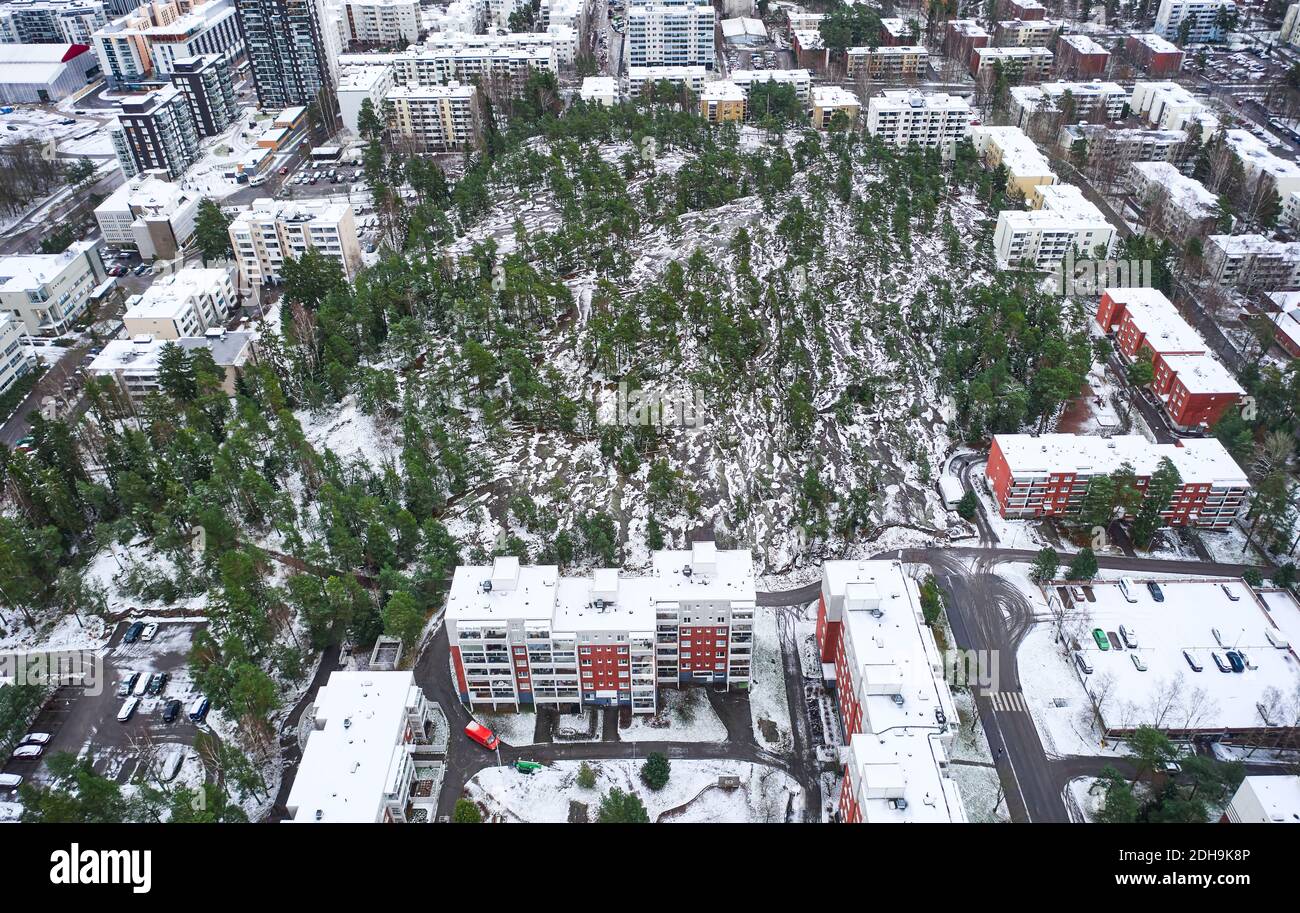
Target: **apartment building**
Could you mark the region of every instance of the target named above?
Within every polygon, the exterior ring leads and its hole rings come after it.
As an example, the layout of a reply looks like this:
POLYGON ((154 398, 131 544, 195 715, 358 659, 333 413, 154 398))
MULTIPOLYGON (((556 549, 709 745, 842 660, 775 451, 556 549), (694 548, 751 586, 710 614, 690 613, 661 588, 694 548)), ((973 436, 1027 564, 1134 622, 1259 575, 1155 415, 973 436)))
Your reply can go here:
POLYGON ((1090 160, 1110 163, 1117 175, 1122 174, 1134 161, 1158 161, 1171 163, 1181 171, 1190 170, 1192 164, 1187 132, 1183 130, 1153 130, 1137 128, 1114 128, 1094 124, 1082 125, 1070 124, 1061 128, 1058 138, 1058 148, 1062 154, 1069 154, 1077 140, 1085 140, 1090 160))
POLYGON ((234 0, 209 0, 197 3, 183 3, 178 0, 164 0, 142 5, 128 15, 107 24, 92 35, 92 42, 105 74, 113 85, 130 85, 145 81, 167 81, 173 73, 175 61, 210 55, 219 55, 226 64, 233 64, 244 56, 244 40, 239 28, 234 0))
POLYGON ((252 333, 228 332, 221 328, 214 328, 199 336, 164 340, 148 335, 142 335, 129 339, 115 339, 108 342, 87 368, 92 376, 112 378, 137 403, 160 389, 159 376, 162 355, 165 346, 174 345, 191 354, 201 349, 209 353, 215 366, 222 374, 221 389, 229 395, 234 395, 238 378, 244 367, 254 356, 256 336, 252 333))
POLYGON ((669 82, 689 89, 697 95, 702 90, 708 72, 704 66, 688 66, 629 67, 627 73, 627 85, 629 98, 637 98, 646 87, 661 82, 669 82))
MULTIPOLYGON (((582 0, 540 0, 538 12, 538 20, 540 28, 547 31, 553 28, 560 27, 571 29, 575 32, 581 31, 583 25, 584 7, 582 0)), ((516 6, 526 5, 527 0, 514 0, 516 6)), ((506 24, 503 20, 502 25, 506 24)))
POLYGON ((806 104, 810 101, 812 88, 811 73, 805 69, 759 70, 740 69, 730 72, 729 80, 744 89, 747 94, 754 83, 771 81, 791 85, 800 101, 806 104))
POLYGON ((1177 76, 1181 71, 1184 59, 1184 52, 1169 41, 1153 33, 1136 34, 1125 37, 1125 50, 1130 59, 1149 76, 1156 78, 1177 76))
POLYGON ((584 78, 579 91, 579 98, 588 103, 611 107, 618 103, 621 99, 621 92, 618 79, 614 77, 589 76, 584 78))
POLYGON ((1003 165, 1007 171, 1007 194, 1013 198, 1032 201, 1037 199, 1037 188, 1041 185, 1055 184, 1058 180, 1047 159, 1032 140, 1017 126, 971 126, 968 132, 975 149, 991 170, 1003 165))
POLYGON ((313 104, 323 94, 332 94, 336 85, 339 36, 337 24, 329 18, 322 0, 235 0, 241 29, 244 36, 251 70, 260 107, 273 110, 313 104))
POLYGON ((90 44, 93 33, 108 24, 110 14, 102 0, 10 0, 0 4, 0 43, 21 44, 90 44))
POLYGON ((0 309, 14 316, 28 336, 57 336, 67 332, 86 309, 91 293, 107 278, 95 241, 77 241, 61 253, 0 256, 0 309))
POLYGON ((453 151, 477 146, 481 138, 477 92, 474 86, 454 83, 443 86, 396 86, 385 95, 385 109, 388 128, 393 141, 421 153, 453 151))
POLYGON ((1092 38, 1084 35, 1062 35, 1056 43, 1055 50, 1057 75, 1071 79, 1097 77, 1104 75, 1109 65, 1110 52, 1092 38))
POLYGON ((447 49, 455 50, 468 49, 494 50, 499 49, 519 49, 547 54, 554 57, 560 65, 573 65, 578 48, 578 32, 567 26, 557 25, 545 32, 504 32, 478 35, 472 34, 430 34, 416 49, 432 50, 447 49))
MULTIPOLYGON (((1001 47, 1050 47, 1053 42, 1064 30, 1063 24, 1055 21, 1043 20, 1008 19, 999 21, 995 24, 993 45, 1001 47)), ((964 62, 969 61, 969 57, 965 57, 964 62)))
POLYGON ((286 803, 287 823, 406 823, 416 820, 435 821, 437 791, 420 796, 416 789, 424 770, 436 769, 445 750, 446 732, 441 733, 442 745, 437 755, 431 753, 439 736, 440 709, 426 698, 410 671, 333 671, 314 698, 311 728, 286 803))
POLYGON ((920 36, 914 33, 909 23, 900 17, 887 17, 880 20, 881 25, 880 40, 881 45, 894 46, 908 44, 914 44, 920 36))
POLYGON ((948 753, 957 732, 958 716, 946 678, 943 659, 929 627, 924 623, 917 586, 898 561, 827 561, 823 565, 815 633, 825 676, 834 686, 847 750, 844 754, 845 774, 840 796, 839 820, 846 823, 963 823, 968 820, 959 790, 951 775, 948 753))
POLYGON ((961 66, 966 67, 970 65, 975 49, 990 46, 993 42, 989 34, 978 21, 971 19, 954 19, 948 21, 945 28, 942 50, 945 57, 959 62, 961 66))
POLYGON ((609 568, 581 577, 560 577, 556 566, 521 566, 516 557, 497 558, 491 566, 458 566, 453 577, 445 615, 456 685, 462 699, 471 705, 516 710, 526 705, 574 708, 583 705, 628 705, 634 713, 655 713, 657 706, 656 686, 698 684, 747 690, 751 679, 755 594, 752 556, 746 550, 718 550, 712 542, 700 542, 685 550, 654 551, 651 572, 642 576, 623 575, 609 568))
POLYGON ((435 87, 454 82, 470 87, 476 81, 493 96, 517 93, 526 85, 529 74, 535 71, 559 72, 554 48, 542 46, 520 47, 494 46, 446 46, 414 47, 393 57, 395 87, 412 86, 435 87))
POLYGON ((488 17, 487 0, 453 0, 444 7, 435 6, 422 10, 422 23, 432 33, 463 34, 474 34, 482 32, 486 26, 488 17))
POLYGON ((198 132, 205 137, 214 137, 226 131, 239 115, 234 95, 232 70, 226 59, 216 53, 197 57, 175 59, 170 82, 184 94, 189 104, 198 132))
POLYGON ((1126 464, 1135 472, 1137 488, 1144 490, 1163 457, 1170 459, 1182 480, 1168 507, 1160 514, 1164 525, 1227 529, 1244 506, 1251 486, 1244 473, 1216 437, 1181 439, 1171 444, 1153 444, 1141 435, 1122 435, 1106 438, 1072 434, 994 435, 986 473, 1003 518, 1021 518, 1077 515, 1092 479, 1110 474, 1126 464))
POLYGON ((376 114, 382 116, 384 96, 395 86, 394 67, 390 64, 356 67, 341 68, 337 96, 341 117, 345 128, 353 134, 359 133, 358 120, 363 103, 369 99, 376 114))
POLYGON ((390 46, 409 44, 418 41, 420 33, 420 0, 346 0, 343 9, 343 21, 347 40, 351 43, 390 46))
POLYGON ((1130 109, 1132 113, 1146 118, 1152 126, 1166 130, 1184 130, 1194 123, 1200 123, 1203 139, 1207 139, 1218 130, 1218 120, 1201 101, 1195 98, 1182 86, 1176 83, 1164 81, 1139 81, 1134 84, 1130 100, 1130 109))
POLYGON ((699 94, 700 115, 710 123, 739 122, 745 120, 747 93, 744 88, 729 80, 718 80, 707 83, 699 94))
POLYGON ((1010 115, 1016 126, 1026 127, 1035 116, 1040 114, 1061 115, 1065 120, 1074 122, 1091 121, 1115 121, 1121 119, 1129 94, 1119 84, 1112 82, 1070 82, 1056 81, 1033 86, 1014 86, 1010 88, 1010 115))
POLYGON ((973 50, 969 66, 970 74, 976 78, 991 78, 995 67, 1000 67, 1011 83, 1025 84, 1042 81, 1052 76, 1054 63, 1054 56, 1051 51, 1040 47, 980 47, 973 50))
POLYGON ((119 102, 117 119, 108 126, 117 157, 124 173, 130 178, 152 170, 165 171, 172 181, 179 180, 188 168, 201 157, 200 136, 188 96, 175 86, 170 85, 148 94, 126 97, 119 102))
POLYGON ((1170 162, 1134 162, 1130 167, 1131 182, 1135 198, 1143 208, 1148 225, 1161 234, 1183 241, 1192 237, 1204 237, 1214 230, 1218 215, 1218 198, 1200 182, 1183 174, 1170 162))
POLYGON ((1277 310, 1268 316, 1274 325, 1274 339, 1283 350, 1293 358, 1300 358, 1300 292, 1296 291, 1269 292, 1266 296, 1277 310))
POLYGON ((951 158, 955 153, 956 144, 967 135, 971 125, 972 111, 964 98, 943 93, 900 90, 886 90, 868 99, 867 129, 870 134, 889 146, 903 148, 913 144, 926 148, 937 148, 945 158, 951 158))
POLYGON ((848 78, 854 80, 881 81, 899 81, 925 78, 929 68, 929 53, 923 45, 900 45, 896 46, 866 47, 853 47, 846 50, 847 67, 846 72, 848 78))
POLYGON ((1154 30, 1157 35, 1171 41, 1183 40, 1189 43, 1201 43, 1221 40, 1226 34, 1226 24, 1237 17, 1237 5, 1231 0, 1161 0, 1155 19, 1154 30), (1183 39, 1183 20, 1190 20, 1185 39, 1183 39))
POLYGON ((1230 802, 1221 820, 1231 823, 1266 824, 1277 823, 1300 823, 1300 776, 1280 773, 1275 775, 1254 775, 1245 777, 1230 802))
POLYGON ((698 0, 655 0, 650 3, 633 5, 628 8, 626 23, 626 50, 628 65, 634 67, 657 66, 683 66, 700 65, 712 71, 714 65, 716 15, 712 5, 698 0))
POLYGON ((1300 191, 1300 165, 1293 161, 1279 157, 1261 140, 1248 131, 1241 129, 1225 130, 1226 145, 1240 159, 1247 182, 1252 185, 1262 179, 1269 182, 1281 199, 1285 200, 1291 193, 1300 191))
POLYGON ((6 311, 0 311, 0 396, 5 393, 34 367, 34 359, 27 355, 23 344, 24 328, 22 323, 10 313, 6 311))
POLYGON ((1269 291, 1300 287, 1300 242, 1279 242, 1258 234, 1230 235, 1215 234, 1207 237, 1204 258, 1206 274, 1221 285, 1269 291))
MULTIPOLYGON (((818 23, 814 21, 798 26, 792 25, 790 29, 791 46, 794 53, 796 66, 820 71, 826 68, 829 62, 829 50, 821 36, 818 23)), ((817 21, 821 19, 823 14, 816 14, 817 21)), ((795 18, 792 14, 792 23, 795 18)))
POLYGON ((268 279, 278 283, 281 279, 284 260, 299 258, 309 249, 337 260, 348 280, 354 279, 361 262, 361 252, 351 205, 342 202, 259 199, 253 202, 251 209, 239 214, 228 227, 232 246, 244 282, 261 287, 268 279))
POLYGON ((166 171, 146 171, 127 180, 94 209, 94 214, 106 244, 114 248, 138 250, 142 260, 175 258, 192 240, 201 199, 199 194, 183 189, 179 184, 169 180, 166 171))
POLYGON ((187 267, 159 279, 130 303, 123 315, 123 320, 128 336, 148 335, 159 341, 202 336, 211 328, 220 328, 236 305, 236 294, 230 271, 225 268, 207 268, 187 267))
POLYGON ((828 129, 837 113, 844 115, 849 126, 855 124, 862 105, 858 98, 853 92, 838 86, 818 86, 812 90, 811 105, 811 122, 815 129, 828 129))
POLYGON ((1003 269, 1026 263, 1041 269, 1063 261, 1069 253, 1077 258, 1083 255, 1093 255, 1103 259, 1109 256, 1116 242, 1115 229, 1096 206, 1084 197, 1078 187, 1066 184, 1043 184, 1033 188, 1039 207, 1030 211, 1004 210, 1000 213, 994 235, 994 250, 998 266, 1003 269))
POLYGON ((1046 18, 1046 7, 1037 0, 1001 0, 997 5, 997 14, 1000 18, 1031 20, 1042 20, 1046 18))
POLYGON ((1212 354, 1199 334, 1190 326, 1161 292, 1150 288, 1109 288, 1101 295, 1096 320, 1103 331, 1114 336, 1116 350, 1129 361, 1144 359, 1152 361, 1154 376, 1151 387, 1173 424, 1180 429, 1210 428, 1246 394, 1231 374, 1212 354))

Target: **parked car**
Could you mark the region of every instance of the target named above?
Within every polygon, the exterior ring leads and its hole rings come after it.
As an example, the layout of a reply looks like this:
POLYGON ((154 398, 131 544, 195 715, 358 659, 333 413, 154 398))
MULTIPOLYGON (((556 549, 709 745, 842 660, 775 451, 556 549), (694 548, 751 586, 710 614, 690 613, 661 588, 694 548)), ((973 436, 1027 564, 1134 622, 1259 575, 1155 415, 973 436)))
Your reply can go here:
POLYGON ((44 749, 44 745, 30 744, 24 744, 16 748, 12 753, 12 757, 16 759, 32 759, 40 757, 43 753, 44 749))
POLYGON ((1219 646, 1225 648, 1228 646, 1224 641, 1220 631, 1216 628, 1212 628, 1211 631, 1212 635, 1219 646))
POLYGON ((1144 661, 1135 653, 1131 653, 1130 656, 1133 664, 1137 671, 1144 672, 1148 670, 1148 668, 1144 661))
POLYGON ((1183 650, 1183 655, 1189 666, 1194 672, 1199 672, 1203 671, 1203 667, 1188 650, 1183 650))
POLYGON ((1073 653, 1076 665, 1082 674, 1088 675, 1093 673, 1093 668, 1080 650, 1073 653))
POLYGON ((1138 645, 1138 641, 1135 632, 1126 625, 1119 625, 1119 633, 1126 647, 1130 649, 1136 649, 1138 645))
POLYGON ((141 700, 137 697, 130 697, 123 704, 117 716, 117 720, 123 724, 131 720, 139 706, 141 700))
POLYGON ((1169 760, 1162 763, 1162 768, 1168 775, 1172 776, 1180 773, 1182 769, 1180 763, 1174 760, 1169 760))
POLYGON ((1107 651, 1110 649, 1110 642, 1104 631, 1100 628, 1096 628, 1091 632, 1100 650, 1107 651))
POLYGON ((1136 584, 1129 578, 1125 577, 1120 579, 1118 583, 1119 588, 1126 601, 1133 603, 1137 603, 1136 590, 1136 584))
POLYGON ((1212 650, 1211 654, 1212 658, 1219 670, 1224 673, 1230 673, 1233 671, 1232 666, 1223 659, 1218 652, 1212 650))
POLYGON ((1115 632, 1111 631, 1110 632, 1106 632, 1109 643, 1112 649, 1116 651, 1123 651, 1123 646, 1119 637, 1115 632))
POLYGON ((127 671, 119 685, 117 692, 117 697, 129 697, 141 675, 140 671, 127 671))
POLYGON ((1069 591, 1072 599, 1075 603, 1080 604, 1086 602, 1086 592, 1082 586, 1070 586, 1069 591))
POLYGON ((144 623, 138 621, 131 624, 128 628, 123 639, 123 643, 128 645, 136 643, 140 639, 145 627, 144 623))
POLYGON ((279 169, 279 173, 281 176, 285 176, 289 174, 289 170, 290 170, 288 166, 284 166, 279 169))
POLYGON ((156 623, 150 622, 144 626, 143 630, 139 639, 144 642, 149 642, 153 640, 157 632, 159 625, 156 623))
POLYGON ((1230 584, 1226 583, 1221 583, 1220 585, 1222 590, 1229 600, 1234 602, 1240 600, 1240 596, 1234 590, 1230 584))
POLYGON ((472 721, 466 725, 465 730, 466 735, 484 747, 490 750, 494 750, 500 745, 500 739, 489 729, 476 721, 472 721))
POLYGON ((207 716, 209 709, 209 700, 205 697, 201 695, 195 697, 190 706, 188 714, 190 720, 196 723, 202 723, 207 716))
POLYGON ((162 721, 169 724, 174 722, 178 717, 182 707, 182 702, 178 699, 173 698, 167 701, 163 708, 162 717, 162 721))
POLYGON ((165 688, 169 678, 168 674, 164 672, 160 672, 152 675, 149 680, 146 689, 146 695, 151 696, 156 696, 161 694, 165 688))
POLYGON ((52 734, 45 732, 32 732, 23 737, 20 744, 28 744, 45 745, 52 739, 52 734))
POLYGON ((136 276, 142 276, 150 271, 150 265, 142 263, 135 267, 132 271, 136 276))
POLYGON ((1164 599, 1162 591, 1158 583, 1149 580, 1146 585, 1155 602, 1163 602, 1164 599))
POLYGON ((1226 653, 1226 657, 1230 665, 1231 669, 1234 673, 1241 673, 1245 671, 1245 663, 1238 651, 1232 650, 1226 653))
POLYGON ((151 675, 142 675, 137 678, 136 683, 131 692, 134 697, 141 697, 145 696, 148 690, 152 677, 151 675))
POLYGON ((0 789, 9 790, 17 789, 23 781, 23 776, 17 774, 7 773, 0 773, 0 789))
POLYGON ((109 276, 116 277, 124 276, 127 272, 127 268, 119 264, 112 267, 107 271, 109 276))

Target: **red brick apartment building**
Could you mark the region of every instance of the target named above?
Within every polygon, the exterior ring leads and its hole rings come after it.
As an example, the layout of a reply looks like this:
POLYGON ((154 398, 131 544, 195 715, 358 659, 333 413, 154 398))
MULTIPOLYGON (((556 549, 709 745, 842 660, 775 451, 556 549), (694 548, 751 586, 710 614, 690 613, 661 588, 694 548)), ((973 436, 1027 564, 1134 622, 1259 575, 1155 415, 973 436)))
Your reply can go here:
POLYGON ((930 629, 924 624, 917 587, 898 561, 829 561, 824 563, 816 630, 824 677, 835 689, 847 748, 839 814, 843 822, 963 822, 967 820, 960 793, 950 775, 947 751, 957 730, 956 710, 945 675, 945 664, 930 629))
POLYGON ((1166 39, 1153 33, 1126 36, 1125 49, 1130 59, 1148 75, 1154 78, 1172 77, 1180 74, 1184 59, 1184 52, 1166 39))
POLYGON ((1151 358, 1155 373, 1153 388, 1174 425, 1186 429, 1212 426, 1246 394, 1234 377, 1209 351, 1199 334, 1186 322, 1163 294, 1156 289, 1135 288, 1131 289, 1108 289, 1102 296, 1098 306, 1097 321, 1105 332, 1114 333, 1116 348, 1126 359, 1151 358))
POLYGON ((1041 20, 1046 18, 1046 7, 1037 0, 1001 0, 997 12, 997 18, 1008 19, 1041 20))
POLYGON ((990 46, 992 37, 976 20, 949 20, 946 25, 943 46, 943 53, 947 58, 958 61, 962 66, 969 66, 975 49, 990 46))
POLYGON ((1092 480, 1128 464, 1135 473, 1139 489, 1144 490, 1163 457, 1173 462, 1182 480, 1162 518, 1165 525, 1219 529, 1228 528, 1244 506, 1250 486, 1245 474, 1216 438, 1183 439, 1171 444, 1152 444, 1139 434, 1106 438, 1060 433, 1039 435, 995 435, 985 472, 1003 517, 1014 518, 1069 516, 1078 512, 1092 480))
POLYGON ((1109 63, 1110 53, 1093 39, 1083 35, 1062 35, 1057 42, 1055 52, 1055 60, 1058 77, 1065 79, 1099 77, 1105 74, 1109 63))

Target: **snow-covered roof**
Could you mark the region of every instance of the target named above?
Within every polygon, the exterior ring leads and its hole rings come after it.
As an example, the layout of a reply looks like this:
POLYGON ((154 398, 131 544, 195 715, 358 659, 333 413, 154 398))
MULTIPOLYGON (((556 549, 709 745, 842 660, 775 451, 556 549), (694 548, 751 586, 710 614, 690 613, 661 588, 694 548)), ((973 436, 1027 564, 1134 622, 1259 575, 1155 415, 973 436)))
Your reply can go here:
POLYGON ((882 91, 870 99, 870 106, 882 110, 896 110, 907 109, 932 111, 949 110, 969 112, 971 107, 965 98, 941 92, 925 92, 913 90, 900 89, 882 91))
POLYGON ((1073 34, 1062 35, 1059 40, 1070 46, 1078 53, 1088 55, 1109 55, 1109 51, 1093 39, 1085 35, 1073 34))
POLYGON ((942 740, 934 734, 912 729, 903 729, 882 734, 856 733, 852 735, 847 755, 862 821, 869 823, 965 823, 968 819, 957 784, 947 773, 949 761, 942 740))
POLYGON ((724 39, 753 38, 766 39, 768 34, 765 25, 759 20, 747 16, 721 20, 720 26, 724 39))
POLYGON ((970 128, 970 138, 977 150, 984 152, 990 145, 998 149, 1001 164, 1005 166, 1013 179, 1037 176, 1054 177, 1051 165, 1032 140, 1019 127, 977 125, 970 128))
POLYGON ((852 92, 839 86, 817 86, 812 89, 811 95, 813 106, 821 108, 846 107, 860 107, 860 102, 857 96, 852 92))
POLYGON ((190 307, 194 300, 209 295, 215 295, 231 285, 229 270, 218 268, 209 269, 188 267, 155 282, 139 296, 123 315, 123 319, 172 319, 190 307))
POLYGON ((1176 375, 1178 382, 1192 394, 1231 394, 1244 395, 1246 391, 1239 384, 1233 374, 1214 357, 1205 354, 1171 355, 1162 359, 1176 375))
POLYGON ((1240 823, 1300 823, 1300 775, 1255 775, 1245 777, 1232 802, 1229 813, 1231 817, 1233 811, 1241 812, 1246 804, 1241 800, 1245 797, 1250 797, 1252 810, 1259 814, 1258 818, 1241 818, 1240 823))
POLYGON ((29 254, 0 256, 0 291, 9 292, 35 290, 55 279, 73 262, 81 258, 96 247, 98 242, 86 240, 75 242, 62 252, 55 254, 29 254))
POLYGON ((731 80, 718 80, 706 84, 700 92, 700 100, 705 101, 743 101, 746 97, 745 89, 731 80))
POLYGON ((1165 296, 1156 289, 1126 289, 1117 291, 1155 293, 1154 295, 1130 296, 1126 300, 1116 296, 1111 298, 1123 304, 1129 318, 1153 351, 1160 354, 1187 353, 1204 353, 1207 348, 1201 336, 1178 312, 1165 296))
POLYGON ((1217 211, 1218 198, 1199 181, 1181 173, 1172 163, 1161 161, 1151 162, 1134 162, 1130 168, 1150 185, 1163 187, 1167 191, 1169 201, 1193 219, 1205 218, 1214 215, 1217 211))
POLYGON ((411 671, 335 671, 319 689, 313 704, 315 724, 310 732, 286 804, 290 823, 375 823, 381 820, 386 794, 395 793, 405 757, 404 739, 409 708, 418 705, 421 694, 411 671))
POLYGON ((1173 444, 1153 444, 1141 435, 1118 435, 1108 438, 1063 433, 1039 434, 999 434, 993 438, 1005 458, 1013 476, 1043 476, 1067 473, 1089 477, 1113 472, 1127 462, 1139 476, 1149 476, 1156 470, 1162 458, 1169 458, 1186 484, 1208 484, 1215 487, 1245 487, 1249 484, 1245 474, 1220 442, 1214 438, 1187 438, 1173 444))
MULTIPOLYGON (((1225 132, 1227 143, 1236 153, 1248 170, 1255 169, 1264 171, 1278 180, 1287 180, 1300 181, 1300 165, 1293 161, 1281 158, 1272 152, 1268 145, 1248 131, 1239 129, 1232 129, 1225 132)), ((1298 189, 1292 186, 1288 189, 1298 189)))
POLYGON ((1175 45, 1164 38, 1153 33, 1143 33, 1127 36, 1135 41, 1143 45, 1152 52, 1165 54, 1170 53, 1181 53, 1180 49, 1175 45))

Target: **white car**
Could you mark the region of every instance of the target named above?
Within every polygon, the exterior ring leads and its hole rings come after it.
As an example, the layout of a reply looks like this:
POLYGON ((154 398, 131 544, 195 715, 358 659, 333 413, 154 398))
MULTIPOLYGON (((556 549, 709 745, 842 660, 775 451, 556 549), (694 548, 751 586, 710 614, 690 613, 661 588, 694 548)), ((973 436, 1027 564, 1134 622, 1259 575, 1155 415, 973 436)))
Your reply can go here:
POLYGON ((140 639, 144 642, 148 642, 155 638, 159 625, 156 623, 147 623, 142 632, 140 639))
POLYGON ((16 759, 32 759, 40 757, 43 753, 44 747, 38 744, 23 744, 14 750, 12 757, 16 759))
POLYGON ((21 775, 8 773, 0 773, 0 790, 10 790, 15 789, 20 786, 24 779, 21 775))
POLYGON ((128 722, 134 715, 140 703, 139 697, 131 697, 125 701, 117 716, 117 720, 122 723, 128 722))
POLYGON ((51 740, 52 736, 50 733, 42 732, 35 732, 27 734, 22 740, 21 744, 45 745, 51 740))

